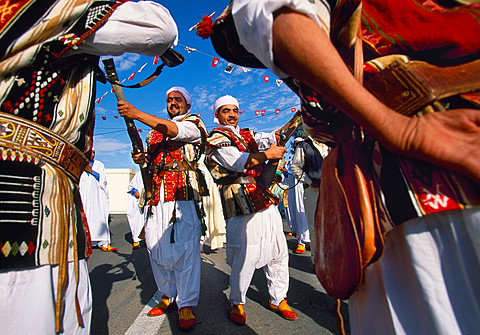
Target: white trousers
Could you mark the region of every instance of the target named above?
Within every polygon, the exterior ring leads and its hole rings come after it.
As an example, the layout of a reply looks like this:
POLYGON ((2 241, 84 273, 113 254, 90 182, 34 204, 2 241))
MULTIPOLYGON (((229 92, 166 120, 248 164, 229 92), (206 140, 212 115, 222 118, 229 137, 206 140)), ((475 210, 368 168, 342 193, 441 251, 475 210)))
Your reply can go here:
POLYGON ((352 334, 441 334, 445 335, 468 334, 479 334, 480 322, 480 209, 476 209, 441 212, 410 220, 395 228, 387 234, 384 253, 379 261, 366 268, 364 282, 349 300, 349 314, 352 334))
POLYGON ((250 285, 255 270, 263 267, 271 302, 276 305, 286 298, 289 285, 288 252, 287 244, 283 231, 282 220, 277 208, 273 205, 268 208, 255 214, 236 216, 227 220, 227 241, 226 245, 227 261, 231 267, 230 282, 230 300, 232 304, 245 304, 247 291, 250 285))
POLYGON ((198 304, 200 289, 200 277, 201 269, 200 246, 201 223, 196 213, 193 201, 179 201, 175 202, 161 202, 156 206, 152 208, 153 212, 146 225, 146 245, 149 252, 152 269, 157 286, 160 293, 170 298, 176 298, 176 302, 179 308, 189 306, 194 306, 198 304), (172 225, 171 221, 174 206, 176 206, 176 224, 172 225), (172 228, 174 232, 174 242, 172 243, 171 238, 172 228))
MULTIPOLYGON (((55 334, 55 303, 57 294, 58 272, 58 266, 45 265, 37 268, 8 271, 0 271, 0 326, 2 334, 55 334)), ((77 320, 77 314, 75 306, 75 296, 76 286, 74 266, 74 262, 68 262, 68 284, 65 294, 65 310, 63 318, 63 334, 90 334, 90 325, 92 313, 92 295, 86 260, 80 260, 79 268, 78 296, 84 327, 79 327, 77 320)))

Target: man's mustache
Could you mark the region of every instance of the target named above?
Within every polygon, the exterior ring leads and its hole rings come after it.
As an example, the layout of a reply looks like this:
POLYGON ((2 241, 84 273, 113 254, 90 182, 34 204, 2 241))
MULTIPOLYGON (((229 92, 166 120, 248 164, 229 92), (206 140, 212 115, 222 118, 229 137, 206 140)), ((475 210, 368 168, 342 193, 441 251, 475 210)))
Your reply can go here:
POLYGON ((235 121, 238 119, 236 117, 232 116, 230 117, 228 117, 227 121, 235 121))

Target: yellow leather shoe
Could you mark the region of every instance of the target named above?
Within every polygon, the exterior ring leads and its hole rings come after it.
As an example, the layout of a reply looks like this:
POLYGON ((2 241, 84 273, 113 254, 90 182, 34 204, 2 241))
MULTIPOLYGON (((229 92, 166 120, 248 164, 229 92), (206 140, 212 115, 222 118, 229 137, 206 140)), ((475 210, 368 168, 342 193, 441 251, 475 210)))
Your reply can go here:
POLYGON ((107 247, 102 246, 100 249, 102 252, 114 252, 119 250, 116 248, 111 247, 110 243, 109 245, 108 243, 107 247))
POLYGON ((238 304, 240 305, 236 305, 230 306, 230 317, 231 321, 238 325, 244 325, 246 322, 246 315, 244 311, 244 308, 242 304, 238 304))
POLYGON ((288 320, 295 320, 299 317, 297 313, 291 309, 287 302, 287 299, 283 299, 279 305, 280 306, 273 305, 269 299, 269 303, 270 309, 274 311, 285 319, 288 320))
POLYGON ((146 314, 149 316, 159 316, 164 314, 167 310, 170 304, 169 298, 167 296, 163 295, 159 303, 154 307, 146 314))
POLYGON ((298 244, 296 249, 295 252, 296 253, 301 254, 305 253, 306 247, 305 249, 305 245, 301 244, 298 244))
POLYGON ((195 326, 196 322, 196 320, 191 307, 183 307, 179 309, 178 316, 179 314, 178 323, 179 327, 182 331, 186 331, 190 330, 195 326))

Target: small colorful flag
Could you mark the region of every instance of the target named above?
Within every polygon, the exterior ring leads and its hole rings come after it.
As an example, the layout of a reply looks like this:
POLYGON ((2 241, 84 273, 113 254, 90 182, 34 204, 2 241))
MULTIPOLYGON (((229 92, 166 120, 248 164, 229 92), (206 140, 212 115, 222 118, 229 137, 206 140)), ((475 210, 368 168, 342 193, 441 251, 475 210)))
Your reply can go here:
POLYGON ((269 81, 269 76, 265 75, 264 75, 264 81, 267 82, 269 81))
POLYGON ((142 72, 142 71, 147 64, 146 62, 143 66, 142 64, 142 66, 138 71, 138 72, 142 72))
POLYGON ((278 115, 280 111, 280 109, 276 109, 275 111, 276 112, 274 113, 278 115))
POLYGON ((192 48, 187 46, 185 46, 185 50, 189 53, 197 51, 197 50, 196 48, 192 48))
POLYGON ((154 59, 153 63, 154 65, 158 63, 159 57, 160 56, 155 56, 154 59))
POLYGON ((228 63, 224 71, 225 72, 230 74, 233 70, 235 66, 236 65, 232 63, 228 63))
POLYGON ((291 110, 291 112, 296 112, 296 108, 294 107, 292 107, 291 110))
POLYGON ((130 80, 134 79, 134 77, 136 73, 136 71, 132 73, 128 78, 130 80))
POLYGON ((266 111, 264 110, 262 110, 261 113, 262 117, 264 115, 266 111))
POLYGON ((276 83, 278 87, 279 86, 283 83, 283 80, 280 79, 276 79, 276 83))
POLYGON ((219 58, 215 57, 214 57, 212 61, 211 66, 214 67, 218 64, 219 60, 219 58))
POLYGON ((101 97, 100 97, 96 99, 96 103, 99 104, 101 99, 103 98, 101 97))
POLYGON ((258 116, 260 112, 259 110, 256 110, 255 113, 256 116, 258 116))
POLYGON ((106 116, 102 116, 100 117, 104 120, 106 120, 106 116))

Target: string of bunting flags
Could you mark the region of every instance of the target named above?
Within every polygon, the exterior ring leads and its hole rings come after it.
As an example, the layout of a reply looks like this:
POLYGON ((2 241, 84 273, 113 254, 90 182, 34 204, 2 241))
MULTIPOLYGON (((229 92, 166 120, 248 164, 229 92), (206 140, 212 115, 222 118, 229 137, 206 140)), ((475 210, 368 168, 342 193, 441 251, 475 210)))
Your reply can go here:
MULTIPOLYGON (((187 53, 197 52, 203 54, 212 58, 211 66, 215 67, 220 63, 220 58, 211 55, 194 48, 179 43, 177 44, 183 46, 187 53)), ((122 80, 121 83, 123 84, 126 79, 133 80, 136 74, 142 72, 144 68, 148 65, 148 62, 142 65, 139 69, 130 74, 127 78, 122 80)), ((228 62, 224 70, 227 74, 231 74, 236 65, 232 63, 228 62)), ((108 90, 101 96, 95 100, 98 105, 101 101, 108 93, 113 93, 113 89, 108 90)), ((158 64, 159 56, 155 56, 152 63, 154 65, 158 64)), ((270 81, 270 77, 267 75, 263 75, 264 81, 266 83, 270 81)), ((251 71, 251 69, 245 67, 241 67, 244 73, 247 73, 251 71)), ((277 78, 275 81, 278 86, 282 85, 283 81, 277 78)))

